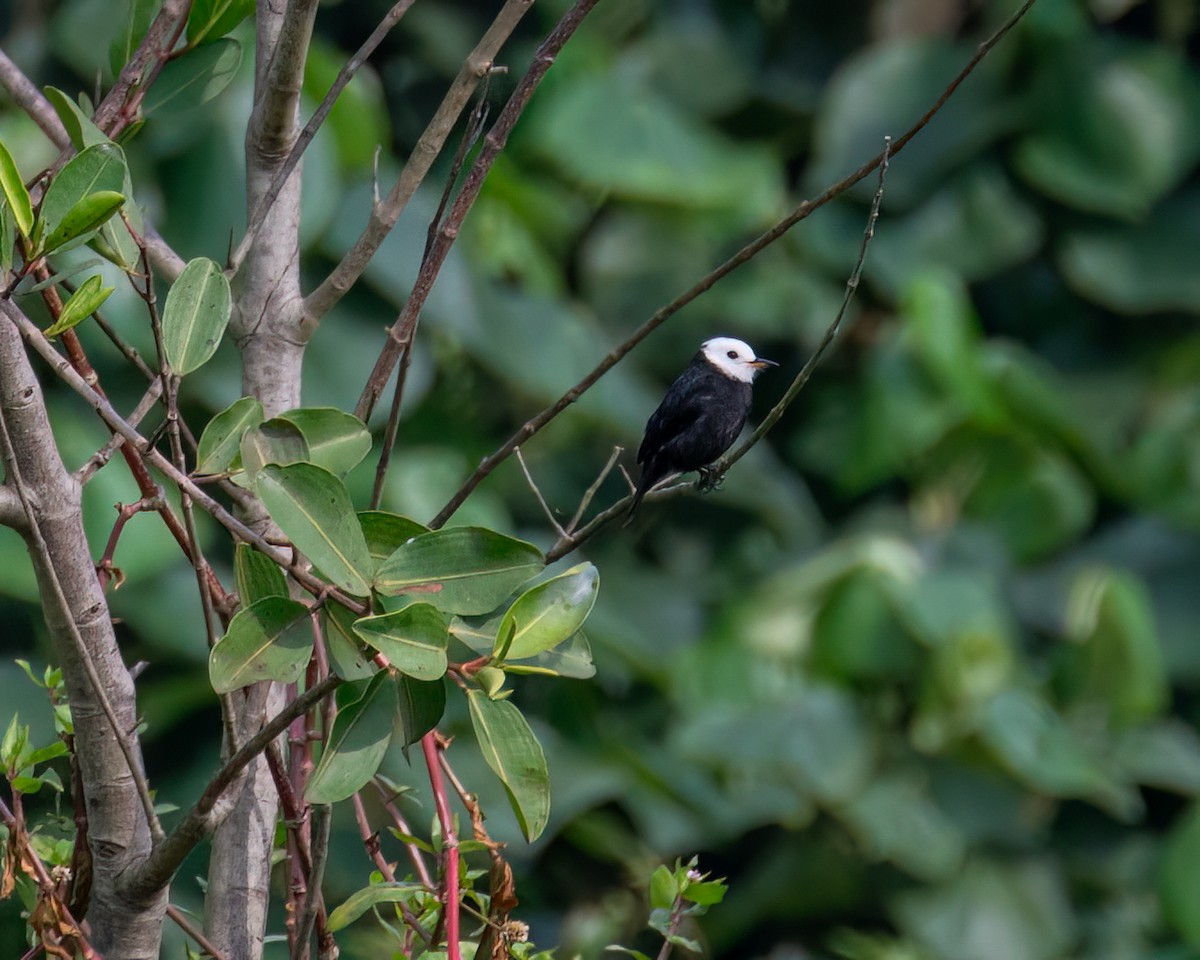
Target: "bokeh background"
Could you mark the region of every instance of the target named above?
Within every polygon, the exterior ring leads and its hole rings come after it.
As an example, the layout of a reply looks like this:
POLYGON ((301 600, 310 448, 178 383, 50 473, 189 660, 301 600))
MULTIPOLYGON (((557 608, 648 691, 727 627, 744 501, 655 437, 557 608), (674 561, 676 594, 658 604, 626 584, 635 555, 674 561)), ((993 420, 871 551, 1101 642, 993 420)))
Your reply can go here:
MULTIPOLYGON (((732 890, 693 933, 713 958, 780 960, 1185 960, 1200 957, 1200 500, 1200 81, 1196 0, 1042 0, 892 166, 877 235, 842 339, 789 414, 716 493, 649 506, 632 529, 605 531, 580 552, 600 567, 601 593, 587 630, 598 671, 594 680, 520 679, 516 695, 547 749, 553 785, 553 820, 542 841, 525 847, 458 714, 448 716, 456 768, 483 796, 494 834, 510 840, 522 908, 538 943, 592 959, 611 941, 658 950, 645 924, 644 882, 655 864, 694 854, 732 890)), ((478 461, 653 312, 797 203, 858 166, 924 111, 1016 1, 906 0, 603 0, 550 73, 491 175, 425 311, 385 507, 428 520, 478 461)), ((618 443, 629 467, 647 414, 703 338, 736 334, 783 366, 758 381, 756 417, 782 392, 833 318, 855 258, 873 184, 864 182, 682 312, 524 449, 545 498, 567 517, 618 443)), ((318 281, 364 223, 374 161, 385 188, 498 3, 420 0, 349 89, 305 160, 304 271, 318 281)), ((150 772, 163 802, 186 804, 215 767, 218 712, 207 679, 193 574, 151 517, 130 524, 115 558, 128 580, 114 598, 128 661, 149 661, 139 683, 150 772)), ((222 258, 244 224, 240 154, 250 99, 249 54, 229 89, 193 111, 162 105, 127 148, 140 204, 182 255, 222 258)), ((350 407, 412 279, 446 169, 441 165, 353 294, 325 322, 307 353, 305 403, 350 407)), ((85 93, 110 74, 109 48, 131 11, 113 0, 12 0, 0 13, 0 45, 38 81, 85 93)), ((16 536, 0 530, 1 700, 48 738, 49 709, 12 660, 48 658, 29 562, 16 536)), ((388 5, 347 0, 322 5, 306 83, 309 110, 388 5)), ((552 533, 515 462, 490 477, 457 515, 548 544, 552 533)), ((229 346, 185 385, 186 412, 196 427, 240 394, 237 356, 229 346)), ((564 2, 538 2, 504 54, 487 96, 498 108, 564 2)), ((338 816, 330 872, 331 903, 365 884, 368 868, 350 818, 338 816)), ((80 463, 105 437, 83 406, 55 390, 56 431, 69 463, 80 463)), ((117 502, 137 497, 117 463, 89 485, 89 531, 100 554, 117 502)), ((30 174, 54 155, 35 127, 0 100, 0 134, 30 174)), ((109 392, 128 403, 140 386, 104 341, 89 340, 109 392)), ((111 318, 148 355, 153 346, 134 298, 117 293, 111 318)), ((343 936, 345 958, 387 957, 387 941, 364 920, 343 936)), ((20 923, 14 902, 0 904, 0 954, 20 955, 20 923)), ((182 870, 172 898, 198 907, 203 850, 182 870)), ((396 780, 421 780, 398 753, 386 766, 396 780)), ((415 824, 430 822, 418 788, 407 802, 415 824)), ((625 490, 613 475, 596 498, 604 506, 625 490)), ((365 503, 372 460, 350 478, 365 503)), ((184 956, 172 929, 165 956, 184 956)))

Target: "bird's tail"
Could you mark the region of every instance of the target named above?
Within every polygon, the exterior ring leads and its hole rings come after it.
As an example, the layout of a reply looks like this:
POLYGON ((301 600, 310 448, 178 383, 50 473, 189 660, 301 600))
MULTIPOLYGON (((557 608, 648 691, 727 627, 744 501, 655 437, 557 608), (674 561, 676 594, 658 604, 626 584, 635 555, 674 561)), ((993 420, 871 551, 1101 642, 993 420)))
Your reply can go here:
POLYGON ((627 528, 632 522, 636 512, 647 490, 644 476, 642 481, 638 486, 633 499, 622 526, 627 528))

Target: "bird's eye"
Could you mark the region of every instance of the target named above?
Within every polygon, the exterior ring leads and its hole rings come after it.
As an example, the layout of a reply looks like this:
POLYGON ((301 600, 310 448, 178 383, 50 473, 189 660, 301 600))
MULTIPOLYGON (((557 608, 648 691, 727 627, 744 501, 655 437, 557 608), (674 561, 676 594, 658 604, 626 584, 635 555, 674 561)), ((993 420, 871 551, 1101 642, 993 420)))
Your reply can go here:
POLYGON ((731 350, 727 352, 727 357, 731 359, 738 359, 738 354, 736 350, 731 350))

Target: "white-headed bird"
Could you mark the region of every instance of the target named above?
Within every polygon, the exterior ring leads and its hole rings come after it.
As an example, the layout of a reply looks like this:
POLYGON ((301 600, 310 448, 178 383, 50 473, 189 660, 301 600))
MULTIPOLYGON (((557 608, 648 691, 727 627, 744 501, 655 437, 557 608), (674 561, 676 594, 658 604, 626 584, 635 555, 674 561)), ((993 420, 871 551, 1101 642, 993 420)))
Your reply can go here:
POLYGON ((626 521, 630 521, 647 491, 669 475, 698 470, 702 473, 730 447, 741 432, 751 408, 752 383, 758 373, 776 362, 758 358, 747 343, 736 338, 718 337, 704 342, 688 366, 671 385, 659 406, 649 418, 637 459, 643 470, 626 521))

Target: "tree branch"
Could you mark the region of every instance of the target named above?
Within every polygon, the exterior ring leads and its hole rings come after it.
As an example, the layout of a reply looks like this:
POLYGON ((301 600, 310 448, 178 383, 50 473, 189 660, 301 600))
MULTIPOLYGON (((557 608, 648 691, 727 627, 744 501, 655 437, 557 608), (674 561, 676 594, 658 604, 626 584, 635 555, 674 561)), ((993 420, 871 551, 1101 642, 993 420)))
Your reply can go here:
POLYGON ((69 137, 52 105, 7 55, 4 51, 0 49, 0 83, 13 99, 16 104, 45 132, 48 138, 59 148, 64 148, 70 145, 69 137))
MULTIPOLYGON (((812 199, 803 201, 789 214, 675 299, 658 310, 623 342, 612 350, 592 371, 551 405, 533 417, 497 449, 483 459, 472 474, 428 525, 438 529, 452 516, 483 479, 512 454, 515 448, 524 443, 575 401, 651 333, 684 307, 709 290, 719 281, 775 242, 794 226, 865 178, 878 168, 884 157, 882 152, 812 199)), ((995 32, 980 45, 973 56, 923 116, 893 144, 889 155, 895 156, 931 121, 961 84, 991 50, 1025 15, 1037 0, 1025 0, 1021 7, 995 32)))
POLYGON ((236 273, 263 225, 282 187, 331 111, 341 93, 390 31, 416 0, 398 0, 368 38, 343 67, 320 104, 301 132, 286 159, 276 172, 268 188, 251 213, 246 232, 229 261, 228 270, 230 276, 236 273))
POLYGON ((266 749, 267 745, 287 729, 293 720, 303 715, 344 682, 335 674, 331 674, 318 684, 300 694, 273 717, 227 761, 209 783, 202 795, 172 832, 154 848, 149 857, 123 877, 121 883, 123 892, 132 897, 146 896, 166 886, 185 857, 215 826, 211 815, 224 792, 238 777, 245 768, 266 749))
POLYGON ((0 308, 24 338, 64 381, 92 407, 106 424, 142 454, 153 467, 164 474, 233 535, 263 553, 282 566, 299 583, 315 595, 326 595, 359 614, 366 612, 365 605, 318 578, 292 559, 289 553, 274 546, 235 517, 156 449, 118 414, 108 401, 102 397, 55 351, 38 328, 10 301, 0 301, 0 308))
POLYGON ((419 138, 399 177, 386 198, 373 206, 367 225, 358 239, 330 274, 305 300, 305 313, 314 322, 318 322, 345 294, 359 278, 423 181, 452 131, 458 118, 469 102, 477 84, 489 71, 499 50, 532 5, 533 0, 507 0, 496 18, 468 57, 428 125, 419 138))

